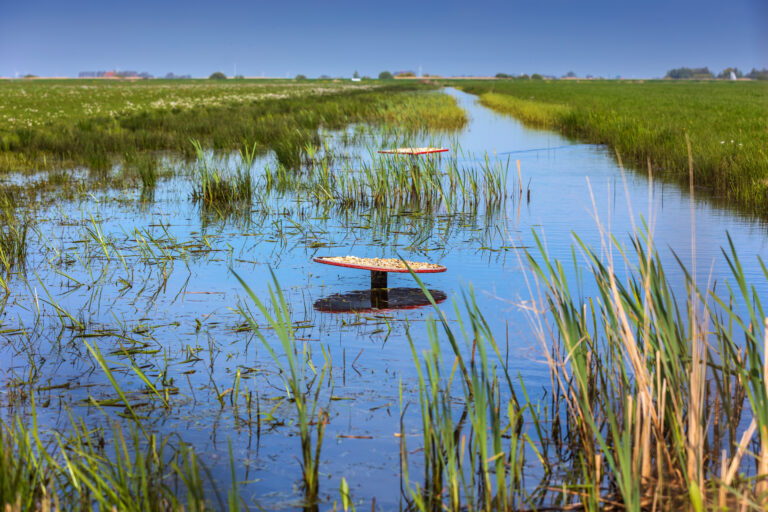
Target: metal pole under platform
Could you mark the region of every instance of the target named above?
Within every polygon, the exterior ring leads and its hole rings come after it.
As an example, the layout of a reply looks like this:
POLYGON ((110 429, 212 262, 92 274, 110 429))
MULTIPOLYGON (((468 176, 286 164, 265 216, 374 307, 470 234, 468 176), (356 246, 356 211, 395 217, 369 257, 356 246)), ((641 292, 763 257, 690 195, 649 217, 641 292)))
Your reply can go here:
POLYGON ((371 289, 387 288, 387 272, 379 271, 371 271, 371 289))

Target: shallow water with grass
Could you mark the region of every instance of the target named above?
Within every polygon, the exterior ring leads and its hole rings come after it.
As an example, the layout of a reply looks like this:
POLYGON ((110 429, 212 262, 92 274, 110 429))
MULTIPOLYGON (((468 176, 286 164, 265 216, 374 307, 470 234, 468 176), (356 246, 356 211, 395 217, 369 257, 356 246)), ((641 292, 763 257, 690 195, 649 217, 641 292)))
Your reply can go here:
MULTIPOLYGON (((473 344, 479 332, 494 336, 499 366, 490 383, 509 378, 509 388, 488 387, 489 400, 504 404, 514 399, 545 409, 553 407, 551 371, 529 307, 546 292, 535 283, 525 251, 538 254, 536 233, 551 258, 583 262, 563 268, 563 275, 575 279, 586 272, 586 257, 575 245, 574 233, 599 254, 618 251, 605 240, 606 231, 626 245, 645 221, 673 289, 685 293, 686 285, 677 257, 703 288, 733 278, 721 250, 731 238, 744 263, 744 275, 759 297, 768 290, 756 256, 768 252, 765 224, 721 208, 676 186, 656 182, 642 170, 623 170, 605 147, 574 142, 551 132, 531 129, 481 106, 473 95, 447 90, 470 117, 466 127, 455 132, 403 137, 362 126, 322 133, 320 146, 305 148, 300 171, 282 168, 272 154, 214 153, 198 145, 197 160, 161 159, 157 176, 142 187, 92 187, 85 171, 69 193, 41 198, 36 206, 8 205, 8 229, 26 229, 24 256, 7 244, 16 261, 5 280, 0 357, 6 384, 0 397, 4 420, 35 415, 38 429, 47 440, 82 421, 84 436, 110 447, 116 438, 106 419, 166 438, 170 448, 189 444, 206 470, 202 488, 211 507, 222 508, 232 499, 251 509, 344 508, 350 503, 360 509, 433 508, 414 499, 416 486, 430 488, 431 449, 424 442, 424 395, 430 388, 416 363, 438 348, 445 354, 439 369, 447 380, 433 389, 434 398, 449 389, 458 394, 446 403, 455 439, 493 460, 496 449, 473 446, 473 433, 498 427, 472 423, 461 403, 461 375, 485 364, 473 344), (420 295, 419 284, 409 274, 389 274, 389 287, 399 289, 385 309, 365 308, 360 312, 328 311, 329 296, 364 302, 371 286, 368 272, 312 263, 313 256, 401 258, 443 264, 448 272, 420 275, 426 287, 448 297, 435 306, 456 336, 468 369, 455 357, 431 306, 396 309, 398 294, 420 295), (393 158, 377 155, 376 148, 401 144, 446 146, 452 151, 440 157, 393 158), (464 300, 483 316, 467 323, 464 300)), ((551 490, 567 479, 560 463, 540 463, 552 430, 552 416, 543 426, 521 412, 519 427, 499 428, 497 439, 522 439, 508 465, 525 469, 525 477, 515 477, 516 506, 566 503, 573 496, 551 490)), ((473 481, 462 489, 481 489, 474 502, 490 504, 483 494, 490 484, 473 481)), ((600 287, 587 283, 576 295, 597 297, 600 287)), ((631 271, 617 264, 616 274, 624 277, 631 271)), ((467 480, 483 468, 464 469, 467 480)), ((35 178, 16 176, 18 184, 35 178)))

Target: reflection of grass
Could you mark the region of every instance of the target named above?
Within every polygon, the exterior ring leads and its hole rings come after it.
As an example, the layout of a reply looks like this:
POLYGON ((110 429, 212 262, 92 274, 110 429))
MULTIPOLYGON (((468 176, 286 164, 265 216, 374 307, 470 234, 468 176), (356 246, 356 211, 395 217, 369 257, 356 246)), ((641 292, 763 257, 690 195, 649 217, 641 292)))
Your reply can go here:
POLYGON ((464 84, 465 91, 480 95, 482 103, 495 110, 513 115, 530 124, 559 130, 565 134, 612 146, 622 158, 643 169, 650 163, 658 174, 664 174, 683 183, 688 181, 688 157, 685 134, 690 138, 695 168, 694 184, 712 188, 715 194, 725 196, 736 205, 764 216, 768 215, 768 145, 766 141, 766 110, 768 106, 768 85, 762 82, 744 83, 704 82, 654 82, 636 83, 605 81, 584 82, 562 81, 507 81, 503 82, 464 84))

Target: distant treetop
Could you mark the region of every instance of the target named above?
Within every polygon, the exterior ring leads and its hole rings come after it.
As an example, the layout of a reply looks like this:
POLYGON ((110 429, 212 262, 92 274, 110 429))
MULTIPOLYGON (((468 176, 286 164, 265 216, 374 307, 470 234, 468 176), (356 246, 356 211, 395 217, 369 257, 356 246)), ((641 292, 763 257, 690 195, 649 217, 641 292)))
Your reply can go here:
POLYGON ((703 79, 714 78, 714 76, 708 67, 698 68, 692 68, 682 67, 669 70, 667 73, 666 78, 673 79, 703 79))
POLYGON ((725 79, 729 79, 732 72, 737 79, 743 77, 743 73, 736 67, 729 67, 725 69, 719 74, 718 73, 718 78, 725 79))
POLYGON ((393 76, 391 72, 387 71, 383 71, 378 75, 378 79, 382 80, 386 80, 393 79, 393 76))
POLYGON ((212 73, 209 77, 209 79, 220 80, 226 79, 227 78, 225 74, 219 71, 212 73))

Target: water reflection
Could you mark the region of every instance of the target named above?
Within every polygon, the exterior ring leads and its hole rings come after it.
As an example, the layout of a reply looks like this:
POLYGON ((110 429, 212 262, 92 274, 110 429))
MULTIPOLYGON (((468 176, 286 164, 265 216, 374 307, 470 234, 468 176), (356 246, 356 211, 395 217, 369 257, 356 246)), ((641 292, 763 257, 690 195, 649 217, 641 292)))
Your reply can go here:
MULTIPOLYGON (((318 311, 335 313, 380 311, 410 309, 415 309, 429 305, 430 301, 420 288, 378 288, 374 289, 361 290, 332 295, 318 299, 314 304, 314 309, 318 311)), ((436 303, 440 303, 446 300, 446 294, 440 290, 428 289, 430 294, 436 303)))

